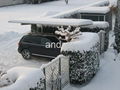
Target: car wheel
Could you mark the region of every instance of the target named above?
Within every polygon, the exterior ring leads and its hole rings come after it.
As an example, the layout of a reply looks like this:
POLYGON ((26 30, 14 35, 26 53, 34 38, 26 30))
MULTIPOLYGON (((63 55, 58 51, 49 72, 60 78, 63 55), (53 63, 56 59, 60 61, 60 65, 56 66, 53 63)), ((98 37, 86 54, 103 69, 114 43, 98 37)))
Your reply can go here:
POLYGON ((23 58, 27 60, 31 58, 31 54, 29 50, 28 49, 24 49, 24 51, 23 49, 21 53, 23 57, 23 58))

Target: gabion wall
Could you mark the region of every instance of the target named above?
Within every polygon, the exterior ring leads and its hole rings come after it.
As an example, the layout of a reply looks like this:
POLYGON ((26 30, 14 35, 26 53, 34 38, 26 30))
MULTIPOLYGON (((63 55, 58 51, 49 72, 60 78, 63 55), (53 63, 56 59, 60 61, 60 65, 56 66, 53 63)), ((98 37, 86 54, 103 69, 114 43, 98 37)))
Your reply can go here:
POLYGON ((42 78, 40 78, 40 81, 36 83, 36 87, 28 89, 31 90, 45 90, 44 86, 45 88, 44 83, 44 79, 42 78))
POLYGON ((69 67, 69 71, 70 83, 73 84, 83 84, 91 80, 94 76, 98 70, 99 68, 99 43, 95 43, 97 44, 90 49, 92 50, 86 51, 82 51, 84 52, 76 51, 78 52, 74 51, 62 51, 62 54, 66 56, 70 56, 69 67))
POLYGON ((85 27, 81 28, 81 31, 84 32, 92 32, 96 33, 100 32, 100 30, 106 31, 105 32, 105 37, 104 44, 105 42, 104 46, 105 44, 104 49, 105 52, 108 48, 109 42, 109 28, 86 28, 85 27))

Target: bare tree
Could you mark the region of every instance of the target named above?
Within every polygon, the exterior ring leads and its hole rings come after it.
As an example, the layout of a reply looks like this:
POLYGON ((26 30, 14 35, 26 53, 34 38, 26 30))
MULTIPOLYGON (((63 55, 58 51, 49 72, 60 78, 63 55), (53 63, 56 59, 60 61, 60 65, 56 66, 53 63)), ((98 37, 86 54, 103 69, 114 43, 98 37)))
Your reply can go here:
POLYGON ((64 40, 68 42, 75 38, 76 38, 76 36, 80 34, 80 27, 76 27, 75 30, 71 30, 71 26, 68 26, 65 30, 63 26, 59 26, 61 27, 56 27, 59 29, 55 31, 55 34, 60 35, 59 39, 60 39, 64 40))

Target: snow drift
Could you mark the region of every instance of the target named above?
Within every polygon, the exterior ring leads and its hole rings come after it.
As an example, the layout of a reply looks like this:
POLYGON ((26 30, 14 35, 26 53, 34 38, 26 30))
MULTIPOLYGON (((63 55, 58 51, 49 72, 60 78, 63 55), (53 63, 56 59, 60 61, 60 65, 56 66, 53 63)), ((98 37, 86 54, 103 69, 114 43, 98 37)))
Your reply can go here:
POLYGON ((30 90, 28 89, 33 88, 37 86, 37 84, 41 78, 44 78, 44 76, 41 70, 41 69, 34 68, 24 67, 15 67, 7 71, 7 74, 6 74, 1 77, 0 84, 7 85, 7 81, 6 80, 8 77, 11 82, 12 82, 11 85, 9 85, 5 87, 0 88, 0 90, 15 90, 19 89, 20 90, 30 90))

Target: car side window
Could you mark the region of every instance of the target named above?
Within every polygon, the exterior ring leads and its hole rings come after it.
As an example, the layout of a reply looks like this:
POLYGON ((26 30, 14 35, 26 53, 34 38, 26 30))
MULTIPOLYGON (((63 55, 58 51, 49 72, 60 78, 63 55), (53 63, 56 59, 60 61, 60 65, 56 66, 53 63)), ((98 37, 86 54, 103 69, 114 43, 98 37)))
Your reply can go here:
POLYGON ((23 38, 23 42, 31 43, 36 44, 40 44, 41 42, 41 38, 36 36, 26 36, 23 38))
POLYGON ((22 40, 23 42, 32 43, 31 38, 32 37, 26 36, 22 38, 24 39, 22 40))
POLYGON ((41 39, 41 45, 44 45, 45 47, 46 43, 50 43, 52 42, 48 39, 43 37, 41 39))
POLYGON ((55 37, 49 36, 45 38, 49 38, 51 41, 56 43, 60 41, 55 37))
POLYGON ((34 37, 32 37, 32 42, 35 44, 41 44, 41 38, 36 36, 34 37))

